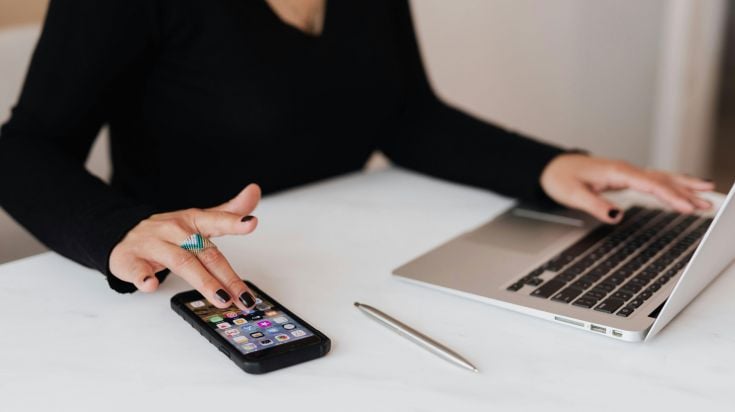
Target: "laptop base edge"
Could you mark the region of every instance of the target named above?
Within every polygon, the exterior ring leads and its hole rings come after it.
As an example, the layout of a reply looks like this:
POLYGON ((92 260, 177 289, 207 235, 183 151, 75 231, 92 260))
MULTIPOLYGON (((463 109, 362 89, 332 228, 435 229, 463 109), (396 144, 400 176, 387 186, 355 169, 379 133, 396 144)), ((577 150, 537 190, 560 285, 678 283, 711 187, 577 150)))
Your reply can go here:
POLYGON ((619 327, 613 327, 603 324, 594 323, 579 319, 575 319, 567 316, 541 310, 479 295, 410 278, 401 275, 394 272, 391 274, 396 278, 407 283, 424 287, 459 296, 492 305, 511 311, 560 324, 590 333, 622 341, 639 343, 645 341, 650 328, 639 331, 626 330, 619 327))

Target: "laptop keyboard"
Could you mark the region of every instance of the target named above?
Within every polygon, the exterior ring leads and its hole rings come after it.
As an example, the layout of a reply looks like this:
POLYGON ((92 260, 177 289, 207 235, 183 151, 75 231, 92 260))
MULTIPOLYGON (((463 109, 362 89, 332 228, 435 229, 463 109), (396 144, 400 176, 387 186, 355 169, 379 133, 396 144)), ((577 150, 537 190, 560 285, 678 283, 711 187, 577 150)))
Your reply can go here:
POLYGON ((682 270, 691 258, 697 246, 713 219, 635 206, 627 210, 622 222, 617 225, 603 225, 594 230, 559 254, 509 286, 507 290, 514 292, 527 291, 531 286, 530 296, 625 317, 629 316, 682 270))

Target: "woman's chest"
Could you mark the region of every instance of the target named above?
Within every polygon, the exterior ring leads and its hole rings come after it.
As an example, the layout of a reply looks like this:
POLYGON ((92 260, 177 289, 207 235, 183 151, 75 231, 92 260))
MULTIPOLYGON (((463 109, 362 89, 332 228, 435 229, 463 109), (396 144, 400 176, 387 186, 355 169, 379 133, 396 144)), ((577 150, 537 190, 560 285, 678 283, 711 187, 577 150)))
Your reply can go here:
POLYGON ((218 7, 204 8, 196 19, 191 15, 173 23, 168 36, 163 43, 146 81, 144 101, 148 115, 146 123, 155 133, 182 136, 216 135, 225 137, 289 135, 327 133, 349 124, 386 121, 399 109, 404 91, 400 59, 391 41, 389 21, 375 6, 362 10, 354 4, 331 2, 325 20, 325 26, 321 37, 312 37, 278 20, 264 2, 242 2, 218 1, 218 7))

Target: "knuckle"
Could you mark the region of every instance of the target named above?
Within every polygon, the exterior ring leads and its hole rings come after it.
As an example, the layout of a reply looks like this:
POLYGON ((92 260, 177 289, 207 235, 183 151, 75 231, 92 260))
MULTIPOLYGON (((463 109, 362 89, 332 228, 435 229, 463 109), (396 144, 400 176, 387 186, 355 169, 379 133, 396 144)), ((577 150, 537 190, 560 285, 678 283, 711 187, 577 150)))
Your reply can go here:
POLYGON ((194 216, 202 212, 202 209, 198 208, 189 208, 182 210, 181 213, 187 216, 194 216))

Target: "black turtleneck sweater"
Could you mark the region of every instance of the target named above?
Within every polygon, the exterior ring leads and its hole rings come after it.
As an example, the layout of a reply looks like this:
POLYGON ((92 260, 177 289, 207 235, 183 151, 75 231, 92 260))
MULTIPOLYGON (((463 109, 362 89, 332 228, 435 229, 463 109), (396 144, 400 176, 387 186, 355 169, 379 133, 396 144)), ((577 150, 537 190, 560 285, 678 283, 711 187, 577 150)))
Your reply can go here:
POLYGON ((138 222, 156 212, 217 204, 235 195, 246 183, 258 182, 266 193, 361 169, 373 150, 382 150, 395 164, 427 174, 532 201, 546 200, 538 183, 541 170, 560 150, 475 119, 443 103, 432 91, 423 68, 407 2, 394 0, 329 0, 322 34, 316 38, 284 23, 262 0, 53 0, 21 95, 9 121, 0 131, 0 205, 52 250, 106 274, 112 288, 122 292, 136 289, 109 274, 108 259, 113 246, 138 222), (90 147, 102 126, 110 125, 113 175, 109 186, 84 170, 90 147))

